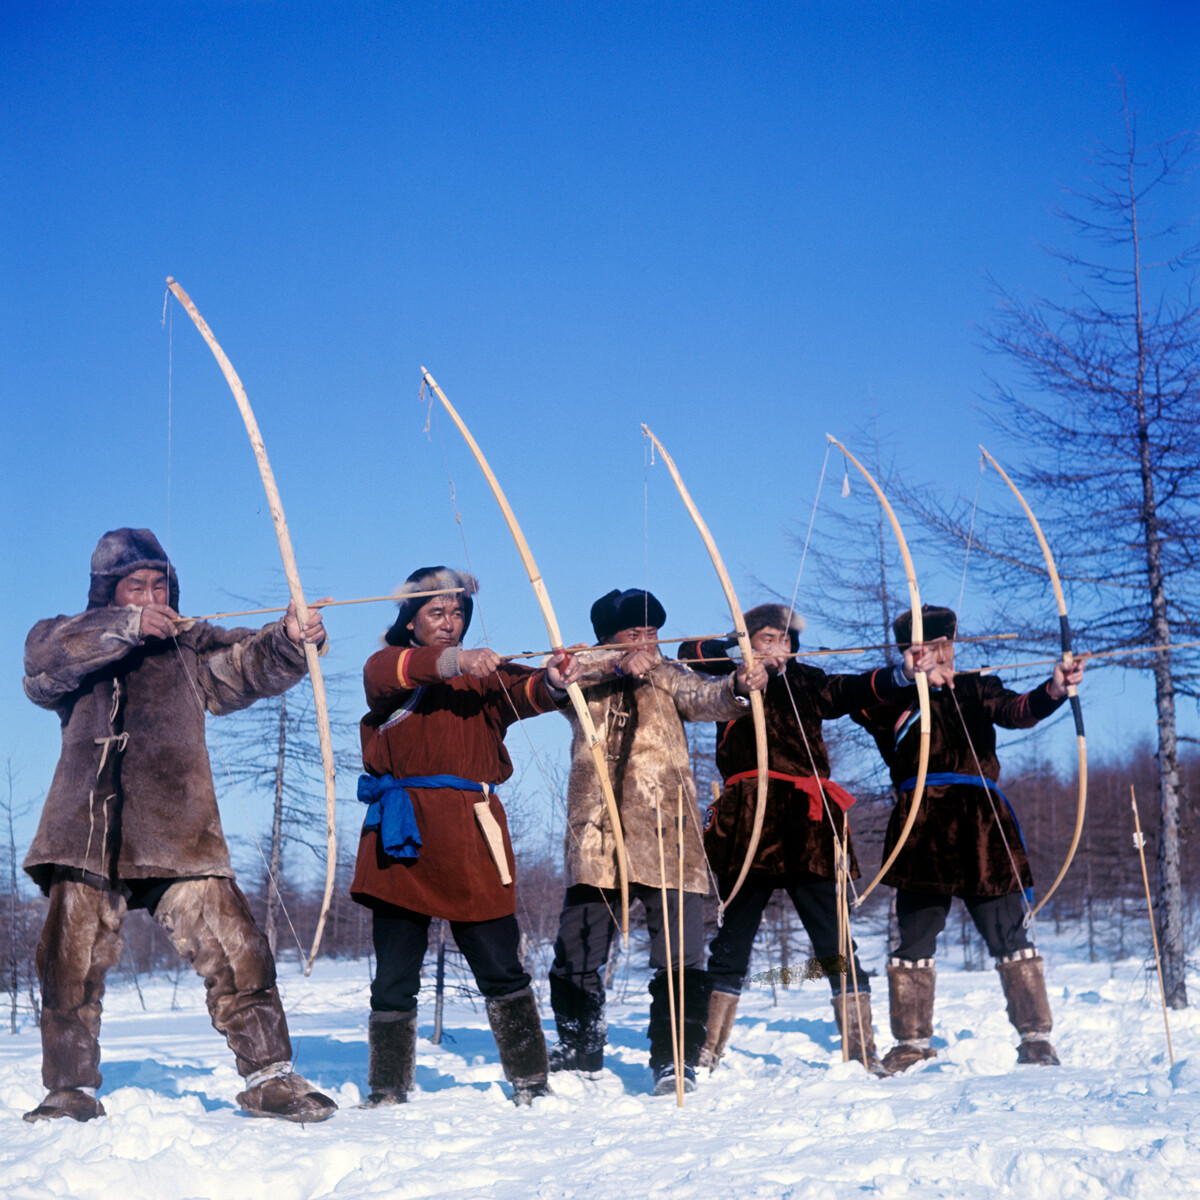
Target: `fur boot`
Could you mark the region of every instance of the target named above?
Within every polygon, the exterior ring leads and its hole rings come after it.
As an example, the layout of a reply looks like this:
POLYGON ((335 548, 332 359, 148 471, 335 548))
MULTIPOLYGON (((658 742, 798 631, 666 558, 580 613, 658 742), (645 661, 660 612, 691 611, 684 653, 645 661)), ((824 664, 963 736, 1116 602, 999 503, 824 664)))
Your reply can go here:
POLYGON ((887 965, 889 988, 889 1009, 891 1030, 896 1042, 884 1057, 882 1065, 890 1073, 902 1072, 917 1063, 936 1056, 936 1052, 929 1044, 933 1029, 933 1011, 936 975, 932 958, 913 962, 893 958, 887 965))
POLYGON ((290 1062, 280 1062, 268 1066, 248 1077, 246 1090, 237 1096, 238 1105, 252 1116, 273 1118, 299 1123, 313 1123, 325 1120, 333 1115, 337 1107, 334 1101, 317 1090, 314 1085, 293 1070, 290 1062))
POLYGON ((90 1089, 64 1088, 50 1091, 39 1106, 24 1114, 24 1120, 31 1123, 46 1120, 69 1118, 82 1122, 106 1115, 103 1105, 95 1098, 90 1089))
POLYGON ((585 1078, 598 1079, 602 1070, 607 1034, 604 992, 590 992, 553 973, 549 976, 551 1001, 558 1032, 558 1042, 549 1052, 549 1071, 578 1070, 585 1078))
POLYGON ((837 1027, 849 1061, 863 1063, 870 1073, 880 1076, 890 1074, 877 1057, 874 1034, 870 998, 870 993, 861 991, 856 995, 849 993, 844 997, 845 1015, 845 1025, 843 1021, 843 996, 832 996, 832 1001, 837 1027))
POLYGON ((368 1029, 368 1078, 369 1094, 359 1107, 370 1108, 405 1103, 414 1083, 417 1030, 416 1009, 406 1012, 384 1011, 370 1013, 368 1029))
POLYGON ((705 1042, 700 1052, 698 1065, 711 1071, 715 1069, 723 1054, 728 1043, 734 1023, 740 994, 714 990, 710 996, 707 1013, 705 1042))
POLYGON ((1052 1027, 1052 1018, 1044 978, 1043 961, 1035 950, 1023 950, 996 963, 1006 1000, 1008 1018, 1021 1037, 1017 1063, 1041 1065, 1059 1065, 1060 1061, 1049 1038, 1052 1027))
POLYGON ((548 1083, 549 1064, 545 1039, 535 999, 530 987, 517 992, 487 999, 486 1006, 489 1022, 498 1048, 500 1060, 506 1078, 513 1087, 512 1100, 518 1106, 529 1105, 536 1098, 550 1094, 548 1083))

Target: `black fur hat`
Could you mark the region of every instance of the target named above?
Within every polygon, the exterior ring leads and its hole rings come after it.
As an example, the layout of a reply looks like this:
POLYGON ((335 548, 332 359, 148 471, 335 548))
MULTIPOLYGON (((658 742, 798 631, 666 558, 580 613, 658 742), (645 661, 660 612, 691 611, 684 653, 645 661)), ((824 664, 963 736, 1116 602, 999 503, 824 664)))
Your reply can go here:
MULTIPOLYGON (((942 638, 954 639, 957 628, 957 617, 953 610, 949 608, 922 604, 923 631, 926 642, 942 638)), ((898 648, 902 651, 906 650, 912 645, 912 610, 906 610, 893 622, 893 630, 898 648)))
POLYGON ((799 648, 799 634, 805 629, 805 623, 800 614, 784 605, 772 604, 763 604, 744 612, 748 636, 752 637, 761 630, 768 627, 780 630, 786 630, 789 636, 790 649, 794 654, 799 648))
POLYGON ((395 594, 400 604, 396 619, 385 635, 385 642, 392 646, 411 647, 412 632, 408 626, 422 606, 435 597, 417 596, 405 600, 405 594, 409 592, 435 592, 445 588, 446 593, 459 588, 463 609, 464 623, 462 632, 464 637, 470 624, 473 612, 473 596, 479 588, 474 576, 443 566, 420 568, 411 574, 395 594))
POLYGON ((91 557, 88 609, 106 607, 112 603, 117 585, 122 579, 136 571, 147 568, 162 571, 168 576, 168 604, 178 612, 179 588, 175 571, 154 534, 148 529, 121 528, 104 533, 91 557))
POLYGON ((665 609, 652 593, 642 589, 629 589, 622 592, 615 589, 593 603, 590 614, 596 637, 599 642, 606 642, 616 633, 623 629, 647 627, 661 629, 666 621, 665 609))

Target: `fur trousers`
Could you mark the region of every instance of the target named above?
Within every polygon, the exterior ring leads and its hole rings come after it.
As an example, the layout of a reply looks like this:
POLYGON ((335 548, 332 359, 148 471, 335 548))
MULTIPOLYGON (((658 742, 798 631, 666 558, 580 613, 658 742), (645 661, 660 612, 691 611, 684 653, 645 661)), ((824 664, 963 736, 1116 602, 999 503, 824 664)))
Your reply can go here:
MULTIPOLYGON (((150 897, 145 904, 181 954, 204 979, 208 1011, 214 1028, 224 1036, 235 1055, 237 1070, 245 1077, 271 1064, 290 1060, 292 1055, 286 1020, 275 984, 275 965, 267 941, 255 924, 244 897, 232 879, 210 876, 137 885, 150 897)), ((89 875, 85 880, 59 878, 51 885, 48 912, 36 955, 42 994, 43 1083, 48 1090, 95 1087, 101 1084, 99 1035, 106 973, 121 958, 121 930, 128 908, 127 892, 89 875)))

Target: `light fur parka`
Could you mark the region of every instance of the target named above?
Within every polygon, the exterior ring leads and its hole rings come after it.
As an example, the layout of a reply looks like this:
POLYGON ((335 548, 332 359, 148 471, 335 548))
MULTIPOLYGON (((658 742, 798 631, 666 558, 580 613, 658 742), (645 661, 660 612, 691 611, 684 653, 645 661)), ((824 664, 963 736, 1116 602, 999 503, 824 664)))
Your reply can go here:
MULTIPOLYGON (((657 887, 662 884, 658 842, 659 804, 663 833, 663 856, 669 888, 678 886, 677 811, 679 788, 683 788, 684 838, 684 890, 704 894, 709 891, 709 874, 705 862, 695 784, 689 769, 689 752, 683 722, 751 720, 748 703, 735 695, 733 676, 718 680, 703 678, 681 664, 660 658, 647 676, 640 678, 614 676, 616 664, 627 651, 604 648, 580 652, 585 671, 579 681, 606 755, 624 835, 631 882, 657 887)), ((613 889, 618 881, 614 836, 592 755, 573 709, 562 709, 573 728, 565 853, 568 883, 613 889)))

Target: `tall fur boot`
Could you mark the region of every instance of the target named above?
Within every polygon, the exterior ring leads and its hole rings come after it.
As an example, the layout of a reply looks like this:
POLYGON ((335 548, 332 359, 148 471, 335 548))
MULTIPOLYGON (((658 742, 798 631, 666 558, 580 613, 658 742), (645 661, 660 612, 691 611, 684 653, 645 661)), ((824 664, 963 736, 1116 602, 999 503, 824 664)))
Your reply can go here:
POLYGON ((933 1029, 933 1011, 936 975, 932 958, 914 962, 901 959, 890 959, 887 965, 889 988, 889 1010, 891 1030, 896 1042, 884 1057, 882 1065, 890 1073, 899 1073, 917 1063, 936 1056, 936 1052, 929 1044, 933 1029))
POLYGON ((536 1098, 550 1094, 548 1083, 549 1064, 545 1039, 532 988, 527 987, 517 992, 487 999, 486 1007, 490 1025, 496 1042, 505 1076, 513 1088, 512 1101, 519 1106, 529 1105, 536 1098))
POLYGON ((736 993, 712 990, 708 1004, 705 1042, 700 1051, 698 1065, 711 1071, 715 1069, 727 1046, 732 1031, 740 996, 736 993))
POLYGON ((607 1034, 604 992, 589 992, 563 977, 550 973, 550 997, 558 1032, 558 1042, 549 1052, 550 1071, 575 1070, 590 1079, 598 1079, 602 1070, 607 1034))
POLYGON ((844 998, 838 994, 831 998, 837 1027, 849 1061, 863 1063, 866 1070, 875 1075, 884 1076, 890 1073, 877 1057, 869 992, 859 991, 856 995, 848 992, 844 998), (843 1016, 843 1006, 845 1010, 845 1020, 843 1016))
POLYGON ((405 1103, 414 1083, 417 1030, 416 1009, 407 1012, 389 1011, 371 1012, 368 1026, 368 1078, 369 1094, 360 1107, 371 1108, 405 1103))
POLYGON ((1017 1060, 1019 1064, 1059 1065, 1060 1061, 1049 1038, 1052 1027, 1052 1017, 1045 984, 1042 958, 1032 949, 1024 949, 997 962, 997 968, 1006 1000, 1008 1018, 1021 1036, 1017 1060))

